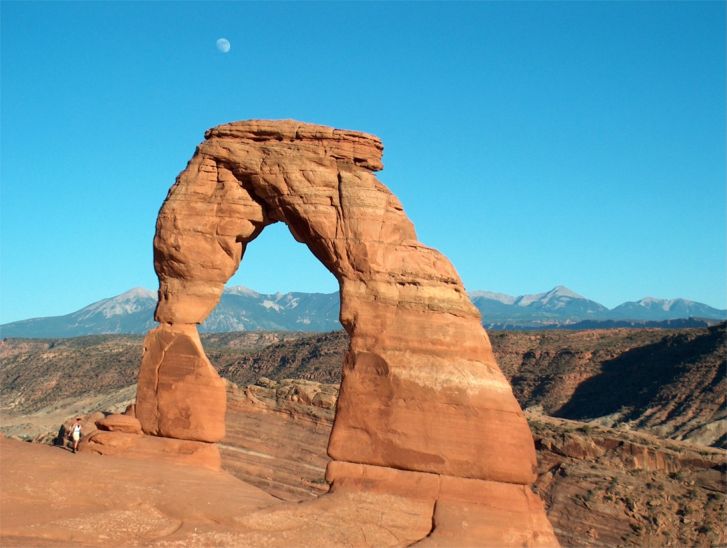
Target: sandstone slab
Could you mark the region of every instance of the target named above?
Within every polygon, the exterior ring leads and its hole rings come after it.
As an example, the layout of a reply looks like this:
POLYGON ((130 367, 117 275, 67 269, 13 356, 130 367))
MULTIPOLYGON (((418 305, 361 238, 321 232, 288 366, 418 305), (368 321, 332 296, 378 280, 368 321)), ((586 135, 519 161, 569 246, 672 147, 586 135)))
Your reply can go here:
MULTIPOLYGON (((148 546, 214 523, 219 527, 234 530, 236 517, 276 505, 276 499, 258 489, 243 483, 228 474, 209 470, 196 466, 182 466, 169 461, 152 458, 136 459, 111 455, 101 458, 90 452, 71 453, 62 449, 0 438, 0 546, 79 546, 83 547, 134 546, 148 546)), ((149 437, 127 434, 135 439, 149 437)), ((103 434, 116 436, 124 434, 106 432, 103 434)))
POLYGON ((112 414, 94 422, 99 430, 115 432, 121 432, 133 434, 142 434, 141 423, 135 417, 123 414, 112 414))
POLYGON ((333 461, 328 466, 326 477, 332 484, 331 493, 350 492, 385 493, 428 503, 432 510, 432 530, 415 546, 489 547, 510 546, 557 546, 558 542, 548 519, 542 502, 531 490, 529 486, 425 473, 396 470, 391 468, 333 461))
POLYGON ((166 462, 176 464, 186 464, 219 471, 221 467, 221 461, 219 449, 216 444, 208 443, 121 432, 97 431, 85 439, 78 448, 82 452, 91 452, 102 455, 113 455, 145 460, 166 462))

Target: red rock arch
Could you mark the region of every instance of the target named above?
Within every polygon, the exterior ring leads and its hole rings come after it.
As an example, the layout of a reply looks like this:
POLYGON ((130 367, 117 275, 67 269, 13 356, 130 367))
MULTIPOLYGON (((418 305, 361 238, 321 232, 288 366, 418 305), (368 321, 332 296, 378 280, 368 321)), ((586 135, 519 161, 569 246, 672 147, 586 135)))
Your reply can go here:
MULTIPOLYGON (((489 340, 454 268, 442 254, 421 244, 399 201, 373 174, 381 168, 382 143, 372 135, 289 121, 249 121, 222 125, 208 131, 185 170, 178 177, 159 213, 154 243, 155 267, 160 284, 156 318, 162 325, 148 334, 139 378, 137 413, 145 433, 173 438, 213 442, 224 437, 224 386, 205 357, 196 329, 217 304, 225 284, 238 268, 246 247, 268 224, 280 221, 336 276, 341 288, 341 323, 350 336, 329 453, 334 460, 327 474, 335 485, 372 483, 392 486, 389 475, 399 470, 422 474, 426 481, 463 478, 526 486, 534 480, 535 455, 530 431, 508 383, 497 366, 489 340)), ((525 507, 538 500, 521 490, 525 507)), ((545 521, 541 506, 536 513, 545 521)))

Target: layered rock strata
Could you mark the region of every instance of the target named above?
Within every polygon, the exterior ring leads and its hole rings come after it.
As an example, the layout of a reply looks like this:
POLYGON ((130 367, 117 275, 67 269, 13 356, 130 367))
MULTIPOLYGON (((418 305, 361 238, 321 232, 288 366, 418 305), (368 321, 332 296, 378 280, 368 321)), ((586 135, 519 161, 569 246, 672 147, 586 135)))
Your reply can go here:
POLYGON ((481 517, 504 505, 521 528, 516 538, 507 536, 502 516, 486 522, 469 541, 556 544, 540 502, 527 488, 535 479, 535 454, 531 433, 509 385, 496 364, 488 338, 453 266, 442 254, 421 244, 399 201, 372 173, 382 168, 380 139, 367 134, 289 121, 248 121, 222 125, 208 131, 185 170, 179 175, 159 213, 154 244, 155 267, 160 283, 156 318, 162 326, 147 335, 138 386, 137 415, 146 434, 206 443, 222 440, 224 433, 225 388, 205 357, 194 325, 203 322, 218 302, 225 283, 236 272, 247 246, 269 224, 282 221, 338 279, 341 292, 341 323, 351 338, 343 366, 343 378, 328 450, 333 460, 327 473, 335 491, 345 485, 366 491, 371 469, 387 478, 375 490, 387 491, 421 477, 443 487, 426 491, 438 510, 434 511, 437 534, 428 540, 455 543, 462 512, 481 517))
MULTIPOLYGON (((534 488, 546 504, 547 514, 560 541, 566 546, 700 546, 724 544, 725 451, 687 443, 661 440, 645 434, 549 417, 525 411, 538 449, 538 478, 534 488)), ((333 409, 324 403, 336 398, 337 386, 302 380, 273 381, 261 378, 258 383, 241 389, 230 383, 228 387, 227 434, 222 447, 223 469, 279 498, 290 501, 310 500, 326 490, 322 480, 327 463, 326 446, 334 416, 333 409)), ((436 523, 436 536, 444 535, 442 520, 446 506, 442 487, 454 479, 357 465, 349 469, 348 481, 339 469, 334 494, 364 493, 363 486, 373 497, 383 493, 414 501, 407 511, 431 514, 436 523), (395 482, 386 483, 386 471, 395 482), (437 499, 436 511, 432 512, 432 501, 437 499)), ((487 509, 477 518, 463 510, 461 517, 471 529, 480 530, 494 517, 500 520, 496 533, 510 538, 518 536, 524 515, 504 515, 510 508, 487 509)), ((470 495, 481 494, 491 485, 465 480, 470 495)), ((520 495, 522 486, 508 490, 507 504, 520 495)), ((458 527, 458 544, 465 545, 458 527)))

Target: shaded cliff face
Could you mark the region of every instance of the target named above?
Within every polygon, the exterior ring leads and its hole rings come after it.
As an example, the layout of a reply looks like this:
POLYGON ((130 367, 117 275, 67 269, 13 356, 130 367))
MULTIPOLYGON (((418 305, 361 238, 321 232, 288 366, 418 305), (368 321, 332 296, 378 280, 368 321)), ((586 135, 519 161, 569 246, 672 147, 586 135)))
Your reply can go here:
MULTIPOLYGON (((669 432, 670 437, 705 440, 718 433, 717 421, 725 422, 727 414, 724 408, 727 391, 727 375, 725 359, 727 355, 727 333, 724 327, 715 327, 700 333, 682 333, 666 337, 654 343, 630 350, 602 364, 598 373, 577 387, 571 399, 553 415, 584 420, 617 414, 617 420, 655 431, 669 432)), ((727 441, 727 431, 714 441, 716 445, 724 446, 727 441)))
POLYGON ((725 359, 727 355, 727 323, 709 328, 661 331, 657 330, 620 330, 554 334, 548 333, 526 334, 516 337, 500 332, 492 338, 496 353, 519 401, 526 407, 540 406, 545 414, 567 418, 599 422, 606 425, 624 425, 645 430, 661 437, 690 440, 702 444, 726 447, 727 424, 725 407, 727 390, 725 359))

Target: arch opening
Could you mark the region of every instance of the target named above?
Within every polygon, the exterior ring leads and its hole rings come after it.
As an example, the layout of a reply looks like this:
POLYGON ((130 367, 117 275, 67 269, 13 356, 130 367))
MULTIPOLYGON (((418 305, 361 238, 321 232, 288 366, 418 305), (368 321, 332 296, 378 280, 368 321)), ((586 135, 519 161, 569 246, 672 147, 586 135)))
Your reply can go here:
POLYGON ((254 241, 248 242, 238 269, 225 285, 219 302, 199 327, 199 332, 265 331, 326 332, 341 329, 338 311, 339 307, 338 282, 305 246, 293 239, 284 223, 272 223, 264 228, 254 241))

